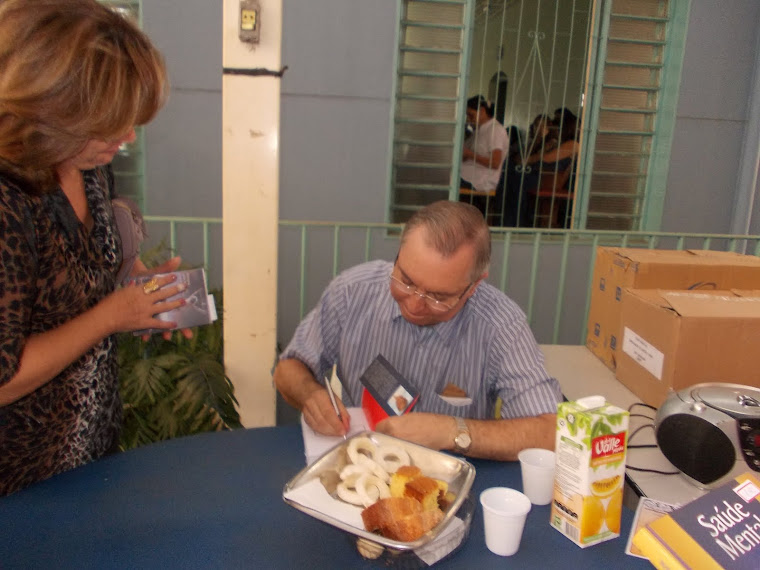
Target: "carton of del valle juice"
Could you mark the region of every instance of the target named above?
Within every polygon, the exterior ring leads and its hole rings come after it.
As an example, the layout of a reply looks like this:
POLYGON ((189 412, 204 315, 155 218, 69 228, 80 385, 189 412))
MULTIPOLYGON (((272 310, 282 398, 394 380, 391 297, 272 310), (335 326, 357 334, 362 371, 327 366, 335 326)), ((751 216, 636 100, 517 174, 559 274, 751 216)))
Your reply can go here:
POLYGON ((608 540, 619 536, 623 494, 629 413, 608 403, 600 396, 592 396, 572 402, 563 402, 558 405, 556 436, 556 461, 554 495, 551 510, 551 525, 582 548, 608 540))

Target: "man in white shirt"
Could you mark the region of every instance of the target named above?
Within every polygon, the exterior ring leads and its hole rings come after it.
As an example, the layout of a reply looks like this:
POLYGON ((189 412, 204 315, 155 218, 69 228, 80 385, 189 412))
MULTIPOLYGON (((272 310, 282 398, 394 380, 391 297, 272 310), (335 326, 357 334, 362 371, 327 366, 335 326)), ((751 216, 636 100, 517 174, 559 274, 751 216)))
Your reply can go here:
POLYGON ((490 192, 495 190, 499 181, 502 166, 508 151, 509 141, 505 128, 493 116, 493 106, 488 103, 483 96, 477 95, 467 100, 467 122, 474 127, 474 133, 465 140, 462 153, 462 163, 460 173, 464 187, 468 187, 481 192, 490 192))

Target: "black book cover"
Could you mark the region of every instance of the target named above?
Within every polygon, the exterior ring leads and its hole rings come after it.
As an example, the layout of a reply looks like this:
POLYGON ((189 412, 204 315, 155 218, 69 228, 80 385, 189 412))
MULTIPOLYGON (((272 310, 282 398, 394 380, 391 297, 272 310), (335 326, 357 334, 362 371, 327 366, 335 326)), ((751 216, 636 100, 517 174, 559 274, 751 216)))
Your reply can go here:
POLYGON ((419 393, 382 355, 378 355, 359 378, 361 382, 380 407, 390 416, 396 416, 410 411, 418 399, 419 393))

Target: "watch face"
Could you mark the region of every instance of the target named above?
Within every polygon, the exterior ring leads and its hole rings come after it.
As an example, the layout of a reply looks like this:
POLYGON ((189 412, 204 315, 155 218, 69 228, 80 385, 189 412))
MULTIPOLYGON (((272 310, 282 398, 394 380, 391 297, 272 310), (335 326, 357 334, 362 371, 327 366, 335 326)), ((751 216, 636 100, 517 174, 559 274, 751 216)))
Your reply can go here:
POLYGON ((464 432, 457 435, 455 439, 455 443, 458 447, 462 449, 467 450, 471 444, 471 438, 468 433, 464 432))

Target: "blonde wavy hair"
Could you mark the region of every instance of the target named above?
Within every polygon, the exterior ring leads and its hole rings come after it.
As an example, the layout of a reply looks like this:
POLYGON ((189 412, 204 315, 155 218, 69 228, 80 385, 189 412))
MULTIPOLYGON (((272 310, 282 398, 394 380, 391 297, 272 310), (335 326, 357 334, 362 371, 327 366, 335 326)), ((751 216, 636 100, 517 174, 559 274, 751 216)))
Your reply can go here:
POLYGON ((475 207, 467 203, 447 201, 438 201, 430 204, 414 213, 407 222, 401 234, 400 245, 404 244, 410 232, 418 227, 426 228, 426 242, 444 257, 451 257, 463 244, 472 244, 475 254, 470 278, 473 282, 479 279, 488 269, 490 263, 491 247, 490 231, 482 213, 475 207))
POLYGON ((25 181, 32 193, 48 192, 57 186, 56 166, 81 152, 89 140, 114 140, 126 134, 132 127, 149 122, 163 105, 169 92, 164 60, 145 34, 126 18, 93 0, 0 0, 0 169, 25 181))

